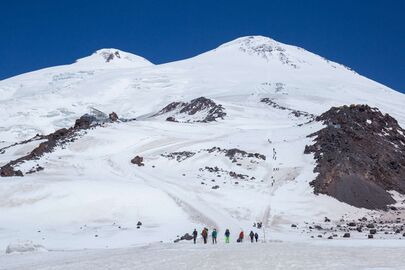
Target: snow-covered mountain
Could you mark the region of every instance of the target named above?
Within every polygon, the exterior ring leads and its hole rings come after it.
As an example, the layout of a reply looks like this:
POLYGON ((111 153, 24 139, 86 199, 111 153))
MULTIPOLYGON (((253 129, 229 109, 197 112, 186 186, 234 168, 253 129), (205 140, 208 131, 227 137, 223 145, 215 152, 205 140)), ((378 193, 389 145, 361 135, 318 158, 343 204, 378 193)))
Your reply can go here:
MULTIPOLYGON (((321 146, 304 154, 307 145, 313 145, 316 138, 307 136, 318 132, 328 124, 316 118, 335 106, 365 104, 391 116, 399 122, 389 136, 398 138, 398 144, 387 155, 403 151, 401 126, 405 127, 404 95, 358 74, 346 67, 295 46, 287 45, 261 35, 239 38, 193 58, 165 64, 155 65, 141 57, 115 49, 103 49, 72 64, 43 69, 0 81, 0 164, 3 174, 18 171, 25 176, 0 177, 0 247, 18 239, 29 239, 49 247, 77 248, 84 247, 126 246, 136 243, 174 240, 179 235, 204 226, 221 230, 228 228, 235 233, 241 229, 250 230, 253 223, 262 222, 267 233, 276 238, 305 238, 312 222, 340 222, 365 216, 376 219, 391 218, 390 213, 354 207, 338 196, 338 200, 321 192, 317 196, 310 184, 322 170, 314 171, 322 156, 321 146)), ((395 209, 402 209, 401 183, 397 188, 388 185, 389 203, 398 202, 395 209)), ((341 119, 338 108, 333 119, 341 119)), ((383 138, 380 143, 393 143, 383 138)), ((366 237, 360 231, 357 237, 366 237)))

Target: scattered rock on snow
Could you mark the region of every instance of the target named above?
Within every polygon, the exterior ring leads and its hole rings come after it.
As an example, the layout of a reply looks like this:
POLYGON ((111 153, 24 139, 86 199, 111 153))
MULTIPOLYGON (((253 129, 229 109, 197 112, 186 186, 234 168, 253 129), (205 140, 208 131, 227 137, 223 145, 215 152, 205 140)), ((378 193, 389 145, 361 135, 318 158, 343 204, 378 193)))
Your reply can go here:
POLYGON ((196 154, 195 152, 187 151, 182 151, 180 152, 176 152, 161 154, 161 156, 168 158, 170 160, 174 159, 178 162, 181 162, 195 155, 196 154))
POLYGON ((290 112, 290 114, 298 118, 301 117, 305 117, 309 119, 311 123, 315 117, 315 115, 311 114, 310 113, 298 110, 296 110, 282 106, 275 102, 274 99, 268 98, 262 98, 260 101, 260 102, 265 103, 276 109, 285 110, 290 112))

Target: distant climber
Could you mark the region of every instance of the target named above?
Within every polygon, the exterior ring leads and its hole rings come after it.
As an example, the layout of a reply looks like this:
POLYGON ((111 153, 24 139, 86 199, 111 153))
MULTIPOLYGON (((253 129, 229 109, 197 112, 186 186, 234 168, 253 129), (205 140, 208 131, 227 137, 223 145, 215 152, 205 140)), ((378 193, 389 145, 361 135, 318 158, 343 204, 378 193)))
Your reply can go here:
POLYGON ((256 232, 254 236, 255 237, 255 241, 258 242, 258 240, 259 236, 257 232, 256 232))
POLYGON ((229 229, 226 229, 225 234, 225 243, 229 243, 230 237, 230 233, 229 229))
POLYGON ((238 237, 237 242, 239 243, 243 242, 244 237, 244 233, 243 230, 242 230, 239 235, 239 239, 238 237))
POLYGON ((195 228, 192 234, 193 236, 193 240, 194 244, 196 244, 196 240, 198 235, 198 233, 196 229, 195 228))
POLYGON ((202 234, 204 244, 207 244, 208 233, 208 229, 206 228, 205 227, 202 231, 201 236, 202 234))
POLYGON ((252 244, 254 241, 254 239, 255 235, 253 231, 250 231, 249 236, 252 244))
POLYGON ((212 238, 212 242, 213 244, 217 244, 217 231, 214 227, 212 234, 211 233, 212 238))

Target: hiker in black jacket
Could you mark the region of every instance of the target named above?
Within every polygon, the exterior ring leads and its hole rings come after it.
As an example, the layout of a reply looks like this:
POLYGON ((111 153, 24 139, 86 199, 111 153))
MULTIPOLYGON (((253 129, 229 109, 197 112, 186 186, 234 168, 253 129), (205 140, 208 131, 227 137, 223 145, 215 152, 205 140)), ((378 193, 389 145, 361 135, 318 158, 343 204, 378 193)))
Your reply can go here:
POLYGON ((196 244, 196 241, 198 233, 196 229, 194 229, 193 234, 192 232, 194 244, 196 244))
POLYGON ((249 235, 252 243, 254 242, 254 239, 255 235, 253 231, 251 231, 249 235))

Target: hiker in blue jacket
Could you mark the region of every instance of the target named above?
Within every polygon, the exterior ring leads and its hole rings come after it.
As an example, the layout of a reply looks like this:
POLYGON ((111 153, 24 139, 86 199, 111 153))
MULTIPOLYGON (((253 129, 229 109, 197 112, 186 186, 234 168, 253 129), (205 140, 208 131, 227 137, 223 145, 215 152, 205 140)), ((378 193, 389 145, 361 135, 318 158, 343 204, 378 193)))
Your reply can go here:
POLYGON ((212 238, 212 242, 213 244, 217 244, 217 230, 214 228, 212 232, 212 236, 211 234, 212 238))

